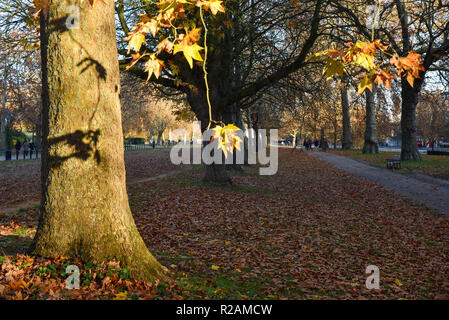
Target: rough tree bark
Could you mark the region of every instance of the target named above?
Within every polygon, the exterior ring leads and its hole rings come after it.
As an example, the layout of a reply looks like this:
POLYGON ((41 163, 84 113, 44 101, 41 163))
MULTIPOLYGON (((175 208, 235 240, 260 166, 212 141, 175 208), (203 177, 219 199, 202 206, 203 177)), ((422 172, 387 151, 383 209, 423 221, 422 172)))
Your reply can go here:
POLYGON ((374 95, 375 87, 373 84, 373 93, 368 89, 365 90, 366 102, 366 126, 365 131, 363 153, 368 153, 370 154, 379 152, 379 147, 377 138, 376 117, 375 115, 376 111, 374 95))
POLYGON ((43 114, 42 120, 43 138, 42 163, 42 193, 41 212, 37 233, 31 248, 34 254, 46 257, 61 256, 77 256, 86 261, 105 261, 115 259, 128 269, 134 278, 149 280, 165 278, 166 268, 159 264, 148 250, 137 229, 130 210, 126 190, 123 142, 119 93, 119 71, 117 57, 114 5, 113 1, 97 2, 93 7, 86 1, 74 1, 62 0, 52 2, 45 18, 41 13, 41 44, 43 88, 42 92, 43 114), (66 29, 67 6, 76 4, 80 9, 81 23, 79 29, 66 29))
POLYGON ((163 131, 162 132, 158 132, 157 139, 157 145, 161 145, 161 142, 163 131))
POLYGON ((347 85, 346 83, 342 83, 341 92, 341 101, 343 120, 343 124, 342 122, 343 127, 342 144, 342 149, 347 150, 348 150, 352 149, 353 145, 353 141, 352 137, 350 117, 350 110, 348 94, 347 85))
POLYGON ((402 104, 401 125, 402 137, 401 160, 421 160, 421 156, 418 150, 416 138, 416 108, 418 101, 420 89, 421 79, 416 79, 414 88, 410 86, 407 80, 404 77, 401 81, 402 91, 401 90, 402 104))

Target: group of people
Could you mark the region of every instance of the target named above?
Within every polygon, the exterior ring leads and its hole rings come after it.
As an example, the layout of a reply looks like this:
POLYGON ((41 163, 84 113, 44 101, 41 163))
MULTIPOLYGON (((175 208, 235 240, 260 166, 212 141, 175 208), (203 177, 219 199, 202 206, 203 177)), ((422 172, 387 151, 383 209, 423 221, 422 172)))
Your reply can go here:
POLYGON ((313 149, 311 148, 315 148, 315 150, 318 150, 320 143, 317 139, 314 141, 310 140, 312 139, 304 139, 304 143, 303 144, 305 148, 307 151, 313 149))
POLYGON ((306 150, 308 151, 312 149, 313 149, 316 151, 318 151, 320 147, 324 152, 327 148, 327 141, 322 145, 320 145, 320 141, 317 139, 316 139, 313 141, 310 139, 305 138, 304 141, 303 145, 306 150))
MULTIPOLYGON (((17 141, 15 145, 16 155, 16 160, 20 159, 19 158, 19 154, 21 149, 23 148, 23 159, 27 159, 29 153, 29 158, 32 159, 33 152, 36 150, 36 146, 35 145, 32 141, 30 142, 29 142, 26 140, 25 139, 22 145, 20 142, 21 141, 17 141)), ((36 159, 37 157, 37 151, 36 153, 36 159)))

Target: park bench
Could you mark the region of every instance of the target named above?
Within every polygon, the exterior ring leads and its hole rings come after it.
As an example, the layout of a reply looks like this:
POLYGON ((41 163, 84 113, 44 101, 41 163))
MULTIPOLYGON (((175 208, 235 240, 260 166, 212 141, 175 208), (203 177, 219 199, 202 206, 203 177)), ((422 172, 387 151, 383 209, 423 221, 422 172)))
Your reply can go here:
POLYGON ((397 155, 396 154, 393 158, 387 159, 386 160, 386 165, 388 169, 393 169, 391 170, 397 169, 401 169, 401 161, 399 156, 397 155))

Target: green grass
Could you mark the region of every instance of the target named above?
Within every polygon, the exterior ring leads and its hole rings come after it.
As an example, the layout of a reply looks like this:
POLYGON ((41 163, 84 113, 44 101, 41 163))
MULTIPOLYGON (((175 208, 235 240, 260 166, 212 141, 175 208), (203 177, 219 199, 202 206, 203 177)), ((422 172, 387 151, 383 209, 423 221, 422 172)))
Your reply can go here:
POLYGON ((183 296, 187 299, 203 299, 206 297, 210 299, 240 299, 244 298, 255 299, 270 299, 270 297, 263 293, 262 288, 272 283, 272 279, 267 279, 254 275, 250 277, 242 277, 246 274, 252 271, 252 268, 243 268, 240 273, 236 270, 219 270, 215 271, 211 270, 203 273, 191 272, 196 269, 195 264, 196 257, 189 254, 180 252, 172 253, 163 251, 161 252, 155 252, 158 261, 164 265, 169 266, 176 265, 177 267, 172 270, 177 285, 183 288, 183 296), (180 264, 183 264, 183 268, 178 269, 180 264), (191 271, 186 273, 186 269, 191 271))
POLYGON ((28 233, 29 228, 26 226, 22 226, 18 228, 13 231, 13 233, 21 237, 27 237, 29 236, 28 233))
POLYGON ((232 300, 245 298, 254 299, 265 299, 270 298, 261 292, 263 292, 262 287, 270 283, 270 279, 263 279, 259 277, 253 277, 243 280, 237 272, 223 272, 214 276, 208 275, 203 276, 183 277, 178 278, 177 283, 179 286, 183 288, 184 296, 187 298, 194 298, 204 297, 205 294, 212 299, 223 299, 232 300))
MULTIPOLYGON (((402 169, 394 171, 401 173, 419 173, 426 174, 449 180, 449 156, 422 155, 422 160, 416 160, 402 161, 401 163, 402 169)), ((385 168, 386 166, 386 159, 391 158, 401 153, 395 152, 382 152, 378 154, 364 154, 360 151, 347 150, 329 150, 336 154, 346 156, 356 160, 360 160, 368 163, 376 167, 385 168)))
POLYGON ((0 166, 13 166, 25 164, 31 163, 37 161, 35 160, 39 161, 41 160, 40 158, 36 159, 32 158, 34 159, 17 160, 5 161, 0 161, 0 166))

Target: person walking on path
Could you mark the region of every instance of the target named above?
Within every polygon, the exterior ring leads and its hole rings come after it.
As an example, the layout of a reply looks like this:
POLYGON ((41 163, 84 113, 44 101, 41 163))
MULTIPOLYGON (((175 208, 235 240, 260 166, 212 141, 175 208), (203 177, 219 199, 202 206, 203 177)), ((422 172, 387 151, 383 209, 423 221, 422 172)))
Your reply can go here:
POLYGON ((309 146, 308 143, 307 138, 305 138, 303 144, 306 150, 308 151, 309 150, 309 146))
POLYGON ((29 145, 26 139, 23 144, 24 154, 23 152, 23 157, 25 160, 28 154, 29 149, 29 145))
POLYGON ((15 145, 16 155, 16 160, 18 160, 19 154, 21 148, 21 144, 19 140, 18 139, 15 145))
POLYGON ((35 150, 35 146, 33 142, 32 141, 29 143, 30 155, 30 159, 32 159, 33 151, 35 150))
POLYGON ((320 145, 318 140, 317 139, 314 141, 315 151, 318 151, 319 147, 319 145, 320 145))

